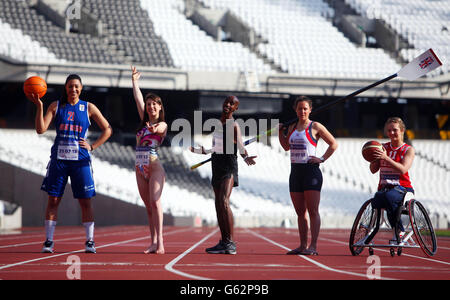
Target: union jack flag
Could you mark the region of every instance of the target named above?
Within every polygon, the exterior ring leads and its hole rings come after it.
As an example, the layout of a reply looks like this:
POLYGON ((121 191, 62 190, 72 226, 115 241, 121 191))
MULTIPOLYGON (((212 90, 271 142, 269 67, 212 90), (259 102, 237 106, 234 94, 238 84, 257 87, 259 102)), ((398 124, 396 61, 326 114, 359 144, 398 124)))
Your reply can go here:
POLYGON ((424 69, 428 66, 431 65, 434 61, 432 57, 433 56, 430 56, 426 58, 419 63, 419 66, 422 68, 420 69, 424 69))

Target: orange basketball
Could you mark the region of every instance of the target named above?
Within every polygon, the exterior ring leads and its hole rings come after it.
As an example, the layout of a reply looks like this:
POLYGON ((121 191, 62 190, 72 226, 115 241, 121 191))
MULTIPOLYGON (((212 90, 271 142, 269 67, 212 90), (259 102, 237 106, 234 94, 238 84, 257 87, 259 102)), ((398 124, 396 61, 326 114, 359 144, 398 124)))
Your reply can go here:
POLYGON ((38 76, 31 76, 33 77, 29 77, 24 83, 24 87, 23 85, 24 92, 27 97, 31 97, 31 94, 38 94, 40 99, 41 98, 46 94, 47 89, 47 85, 45 81, 45 80, 38 76))
POLYGON ((366 160, 370 162, 374 161, 375 160, 374 153, 376 149, 378 149, 382 150, 383 148, 382 144, 376 141, 367 141, 362 148, 362 155, 364 158, 366 160))

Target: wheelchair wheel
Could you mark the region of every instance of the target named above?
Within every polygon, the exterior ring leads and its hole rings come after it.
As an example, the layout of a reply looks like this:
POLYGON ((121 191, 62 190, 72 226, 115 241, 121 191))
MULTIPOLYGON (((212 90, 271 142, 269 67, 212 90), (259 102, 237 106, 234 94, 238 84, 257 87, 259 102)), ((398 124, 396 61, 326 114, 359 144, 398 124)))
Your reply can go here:
POLYGON ((367 200, 362 206, 359 211, 354 221, 351 232, 349 242, 349 247, 351 252, 353 256, 357 256, 363 251, 364 247, 358 246, 354 244, 363 243, 374 227, 376 223, 377 215, 377 210, 372 209, 371 200, 367 200))
POLYGON ((427 212, 423 205, 419 201, 415 200, 411 200, 409 204, 409 214, 412 227, 417 240, 421 248, 427 256, 432 256, 436 254, 437 248, 437 243, 435 233, 431 222, 427 212))

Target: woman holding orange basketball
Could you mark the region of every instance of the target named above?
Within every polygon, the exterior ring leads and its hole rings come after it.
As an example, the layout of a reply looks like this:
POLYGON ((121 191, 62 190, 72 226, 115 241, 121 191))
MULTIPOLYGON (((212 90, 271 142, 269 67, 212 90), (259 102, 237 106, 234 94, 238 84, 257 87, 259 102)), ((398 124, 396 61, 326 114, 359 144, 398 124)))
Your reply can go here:
POLYGON ((57 220, 57 212, 67 181, 70 176, 74 199, 78 199, 82 213, 82 221, 86 231, 85 252, 90 253, 95 253, 94 232, 94 219, 91 198, 96 195, 92 172, 90 153, 104 143, 112 135, 112 130, 108 122, 94 104, 81 100, 80 95, 83 87, 80 76, 73 74, 67 77, 62 97, 59 101, 55 101, 50 104, 45 115, 43 111, 43 103, 37 94, 28 94, 27 96, 36 106, 37 110, 35 120, 36 132, 40 134, 46 132, 53 120, 56 128, 56 136, 51 151, 51 157, 41 189, 48 193, 48 202, 45 217, 46 240, 41 252, 50 253, 54 251, 53 237, 57 220), (91 118, 95 121, 101 130, 101 134, 97 140, 91 144, 86 140, 91 118))
POLYGON ((394 234, 401 236, 404 229, 400 219, 396 213, 398 213, 397 209, 402 205, 404 196, 406 192, 414 192, 408 172, 412 165, 415 155, 415 151, 413 147, 404 142, 405 124, 399 117, 392 117, 387 120, 384 127, 385 133, 391 141, 383 144, 383 148, 374 150, 373 156, 375 160, 370 163, 370 171, 373 173, 380 171, 380 179, 378 187, 378 191, 373 198, 372 203, 372 208, 382 208, 386 209, 389 222, 394 229, 396 225, 399 231, 394 234))
POLYGON ((136 135, 136 159, 135 164, 137 185, 141 197, 146 207, 149 220, 151 243, 144 253, 148 253, 165 254, 163 242, 163 210, 161 202, 162 191, 165 183, 165 172, 163 166, 159 160, 158 149, 166 135, 168 127, 165 121, 164 109, 161 98, 157 94, 149 93, 144 97, 139 87, 138 82, 141 75, 134 66, 132 69, 132 76, 133 94, 141 122, 136 135))
POLYGON ((320 195, 322 184, 322 173, 318 166, 331 156, 337 148, 337 142, 331 133, 321 123, 310 121, 309 116, 312 110, 312 101, 308 98, 304 96, 300 96, 295 101, 294 106, 298 119, 297 123, 290 125, 287 129, 287 135, 284 134, 285 127, 281 125, 279 129, 279 140, 281 145, 286 151, 290 151, 291 163, 291 171, 289 181, 289 185, 290 195, 296 212, 298 217, 298 227, 300 239, 300 246, 288 252, 289 255, 317 255, 317 241, 320 229, 321 222, 319 212, 320 195), (316 151, 317 143, 321 137, 328 145, 326 152, 320 158, 316 156, 316 151), (311 241, 308 247, 308 231, 307 212, 310 220, 311 241))

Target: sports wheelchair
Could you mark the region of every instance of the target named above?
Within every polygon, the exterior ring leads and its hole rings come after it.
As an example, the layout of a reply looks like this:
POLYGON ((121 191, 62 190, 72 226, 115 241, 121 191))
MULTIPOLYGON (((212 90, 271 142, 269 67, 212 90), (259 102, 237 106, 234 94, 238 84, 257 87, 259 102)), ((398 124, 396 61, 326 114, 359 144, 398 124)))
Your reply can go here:
POLYGON ((397 217, 402 220, 405 231, 401 237, 397 226, 391 227, 385 216, 384 209, 373 209, 371 203, 371 199, 367 200, 360 209, 354 221, 351 232, 349 242, 350 250, 353 256, 357 256, 367 247, 370 255, 373 255, 374 248, 389 248, 391 257, 395 257, 395 250, 397 250, 397 255, 400 256, 403 248, 421 248, 427 256, 433 256, 437 251, 437 243, 435 233, 427 211, 419 201, 415 200, 413 193, 407 192, 403 199, 403 205, 398 208, 397 217), (389 244, 375 244, 372 242, 375 236, 380 230, 381 226, 383 231, 394 232, 394 238, 389 240, 389 244))

